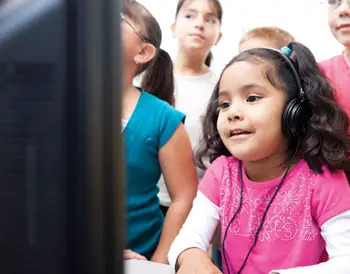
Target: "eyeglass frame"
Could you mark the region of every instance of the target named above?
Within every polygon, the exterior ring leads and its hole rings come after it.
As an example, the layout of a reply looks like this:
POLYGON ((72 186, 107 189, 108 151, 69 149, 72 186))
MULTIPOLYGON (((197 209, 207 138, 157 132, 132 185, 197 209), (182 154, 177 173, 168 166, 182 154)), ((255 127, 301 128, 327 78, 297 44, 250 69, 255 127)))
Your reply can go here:
POLYGON ((124 22, 132 28, 133 30, 141 40, 142 42, 147 43, 147 41, 136 29, 126 18, 121 12, 120 14, 120 22, 124 22))

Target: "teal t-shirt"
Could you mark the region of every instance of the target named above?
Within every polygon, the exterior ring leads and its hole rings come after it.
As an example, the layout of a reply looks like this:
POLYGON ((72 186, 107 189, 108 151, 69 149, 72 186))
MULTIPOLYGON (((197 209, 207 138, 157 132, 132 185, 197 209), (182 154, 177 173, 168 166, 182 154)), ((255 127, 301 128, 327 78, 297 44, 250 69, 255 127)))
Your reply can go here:
POLYGON ((167 103, 144 91, 142 91, 138 102, 124 130, 126 165, 127 189, 127 247, 138 253, 143 255, 150 259, 154 252, 159 241, 164 219, 161 211, 159 207, 159 200, 157 196, 158 190, 157 183, 160 177, 161 171, 158 155, 160 148, 166 144, 178 127, 180 123, 184 121, 185 115, 175 109, 167 103))

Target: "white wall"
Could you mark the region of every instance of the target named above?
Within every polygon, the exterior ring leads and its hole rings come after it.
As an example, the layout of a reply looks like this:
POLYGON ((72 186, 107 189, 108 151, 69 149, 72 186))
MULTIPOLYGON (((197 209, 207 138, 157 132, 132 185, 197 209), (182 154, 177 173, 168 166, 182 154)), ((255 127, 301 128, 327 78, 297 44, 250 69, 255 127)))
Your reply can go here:
MULTIPOLYGON (((215 72, 219 74, 226 63, 230 61, 234 55, 238 53, 238 43, 244 32, 252 28, 260 26, 276 26, 284 29, 290 32, 297 40, 310 48, 318 61, 325 59, 338 54, 342 51, 342 46, 334 39, 329 30, 327 20, 327 1, 323 0, 221 0, 224 11, 222 29, 223 37, 218 46, 213 49, 213 53, 214 57, 212 67, 215 72)), ((177 49, 176 40, 171 37, 170 26, 174 20, 176 5, 178 0, 137 0, 142 4, 153 14, 160 23, 163 33, 163 37, 162 48, 168 51, 172 58, 175 58, 177 49)))

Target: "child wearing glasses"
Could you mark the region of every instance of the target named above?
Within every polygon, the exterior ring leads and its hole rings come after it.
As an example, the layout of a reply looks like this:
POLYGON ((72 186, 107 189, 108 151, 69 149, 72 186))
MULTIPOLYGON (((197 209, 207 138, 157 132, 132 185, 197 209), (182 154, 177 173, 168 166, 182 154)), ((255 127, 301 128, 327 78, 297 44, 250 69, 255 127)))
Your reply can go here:
MULTIPOLYGON (((344 46, 344 50, 343 53, 328 60, 324 61, 319 64, 324 73, 332 85, 335 91, 335 96, 339 104, 344 108, 350 118, 350 0, 328 0, 328 21, 331 32, 338 42, 344 46)), ((348 167, 347 172, 348 179, 350 182, 350 167, 348 167)))
POLYGON ((124 259, 146 259, 167 264, 167 254, 170 246, 187 216, 197 189, 197 178, 190 141, 183 124, 186 115, 172 108, 173 98, 173 71, 172 62, 168 54, 160 48, 162 35, 160 27, 154 17, 140 4, 135 1, 125 1, 121 18, 121 25, 123 60, 123 65, 122 128, 125 144, 127 195, 126 207, 127 211, 127 231, 126 248, 124 252, 124 259), (162 172, 173 202, 165 219, 159 207, 158 190, 157 183, 162 172), (140 73, 144 73, 140 89, 133 85, 133 78, 140 73))

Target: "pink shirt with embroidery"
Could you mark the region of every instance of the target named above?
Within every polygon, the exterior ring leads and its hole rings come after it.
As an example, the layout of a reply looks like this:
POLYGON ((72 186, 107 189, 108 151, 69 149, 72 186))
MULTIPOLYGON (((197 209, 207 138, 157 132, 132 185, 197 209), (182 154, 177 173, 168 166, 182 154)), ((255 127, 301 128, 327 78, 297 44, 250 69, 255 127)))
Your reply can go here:
MULTIPOLYGON (((322 175, 313 173, 304 160, 300 160, 296 166, 290 171, 269 210, 267 215, 257 243, 250 256, 242 273, 267 273, 274 269, 282 269, 312 265, 327 260, 327 254, 325 250, 325 243, 320 233, 320 226, 331 218, 345 211, 350 209, 350 190, 349 185, 343 172, 331 173, 326 169, 322 175)), ((243 168, 243 204, 240 212, 230 226, 225 243, 225 247, 230 273, 236 273, 242 264, 253 242, 254 235, 267 205, 272 197, 281 178, 262 183, 253 182, 247 178, 243 168)), ((221 238, 223 240, 224 233, 229 222, 239 205, 240 195, 239 162, 233 157, 221 156, 214 161, 205 174, 199 186, 199 190, 211 201, 220 208, 221 238)), ((225 263, 223 259, 224 273, 227 273, 225 263)))

